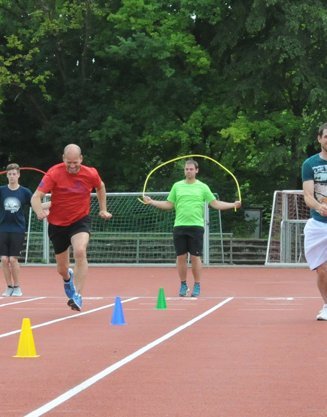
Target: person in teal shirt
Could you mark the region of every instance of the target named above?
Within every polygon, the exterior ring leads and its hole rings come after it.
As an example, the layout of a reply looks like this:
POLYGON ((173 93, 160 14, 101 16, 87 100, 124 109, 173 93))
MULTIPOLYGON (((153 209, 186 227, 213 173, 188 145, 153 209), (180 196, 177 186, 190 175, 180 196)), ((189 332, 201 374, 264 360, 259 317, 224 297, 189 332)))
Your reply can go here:
POLYGON ((189 291, 187 280, 187 257, 189 252, 191 258, 192 272, 194 280, 193 290, 190 296, 195 297, 200 296, 200 283, 201 279, 202 263, 201 259, 203 247, 204 221, 204 206, 206 202, 213 208, 219 210, 235 209, 241 207, 241 201, 236 201, 232 203, 217 200, 207 185, 196 178, 199 168, 197 161, 189 158, 185 163, 184 169, 185 179, 174 183, 171 189, 166 201, 162 201, 154 200, 148 196, 144 196, 144 202, 160 209, 167 210, 175 209, 175 217, 173 233, 174 246, 177 258, 176 262, 178 274, 181 282, 179 294, 182 298, 187 295, 189 291))
POLYGON ((317 285, 323 301, 323 305, 315 319, 320 320, 327 321, 327 224, 327 122, 319 127, 318 132, 317 139, 320 145, 320 152, 313 155, 306 159, 302 165, 302 178, 304 198, 306 204, 310 209, 310 217, 306 223, 304 230, 304 247, 306 260, 309 266, 310 270, 315 270, 317 274, 317 285))

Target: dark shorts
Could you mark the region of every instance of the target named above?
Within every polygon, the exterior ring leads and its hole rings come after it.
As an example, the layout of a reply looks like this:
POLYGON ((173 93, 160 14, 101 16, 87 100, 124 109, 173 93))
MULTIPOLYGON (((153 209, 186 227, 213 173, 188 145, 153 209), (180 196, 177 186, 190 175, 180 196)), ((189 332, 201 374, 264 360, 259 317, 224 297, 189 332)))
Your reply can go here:
POLYGON ((1 232, 0 235, 0 256, 10 256, 19 257, 23 248, 24 243, 25 239, 25 233, 17 233, 1 232))
POLYGON ((176 254, 177 256, 189 253, 194 256, 201 256, 203 249, 203 242, 204 228, 197 226, 178 226, 174 227, 173 234, 174 243, 176 254))
POLYGON ((76 234, 82 232, 86 232, 90 234, 90 230, 91 220, 89 216, 84 217, 71 225, 65 226, 60 226, 54 225, 49 223, 48 230, 48 234, 51 241, 53 245, 55 254, 59 254, 67 250, 71 244, 71 237, 76 234))

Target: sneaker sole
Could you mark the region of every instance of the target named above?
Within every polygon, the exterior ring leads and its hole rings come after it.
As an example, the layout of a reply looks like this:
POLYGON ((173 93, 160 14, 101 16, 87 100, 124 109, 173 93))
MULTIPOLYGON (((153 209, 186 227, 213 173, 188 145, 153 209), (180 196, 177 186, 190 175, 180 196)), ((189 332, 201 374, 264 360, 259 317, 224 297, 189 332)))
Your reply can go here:
POLYGON ((77 311, 81 311, 81 307, 76 304, 73 299, 69 299, 67 303, 68 306, 73 310, 77 311))

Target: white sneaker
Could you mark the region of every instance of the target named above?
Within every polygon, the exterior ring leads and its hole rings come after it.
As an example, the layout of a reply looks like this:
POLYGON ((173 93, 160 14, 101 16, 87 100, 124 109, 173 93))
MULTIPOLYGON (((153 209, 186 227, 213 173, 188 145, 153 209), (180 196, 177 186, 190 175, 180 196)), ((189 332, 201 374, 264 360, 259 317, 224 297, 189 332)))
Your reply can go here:
MULTIPOLYGON (((12 292, 11 296, 15 296, 18 297, 23 295, 23 294, 20 287, 18 286, 19 287, 14 287, 12 292)), ((327 318, 326 319, 327 321, 327 318)))
POLYGON ((322 308, 318 314, 316 318, 318 320, 327 321, 327 308, 322 308))
POLYGON ((13 287, 9 286, 8 286, 4 292, 3 291, 2 296, 7 297, 11 296, 13 292, 13 287))

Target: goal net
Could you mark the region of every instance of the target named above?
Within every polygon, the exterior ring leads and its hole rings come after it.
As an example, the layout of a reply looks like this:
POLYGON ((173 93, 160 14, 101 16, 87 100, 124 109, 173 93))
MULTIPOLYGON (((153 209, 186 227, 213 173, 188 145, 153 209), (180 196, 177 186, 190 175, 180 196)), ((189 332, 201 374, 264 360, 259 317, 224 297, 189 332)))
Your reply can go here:
POLYGON ((267 248, 265 265, 276 265, 280 266, 295 265, 302 266, 306 265, 306 261, 304 253, 304 237, 303 230, 306 223, 310 216, 310 212, 304 201, 303 190, 285 190, 283 191, 275 191, 274 195, 267 248))
MULTIPOLYGON (((91 237, 88 249, 88 262, 96 264, 174 264, 176 259, 172 236, 173 225, 175 216, 174 211, 161 210, 142 203, 137 199, 142 197, 142 193, 107 193, 108 210, 114 215, 108 222, 98 216, 99 209, 96 194, 91 194, 91 237)), ((28 237, 24 254, 25 263, 55 263, 53 248, 47 236, 47 221, 38 221, 34 213, 31 213, 30 217, 28 237)), ((224 252, 224 244, 228 244, 223 238, 220 212, 206 206, 205 211, 206 222, 205 229, 203 263, 225 263, 224 252)), ((166 200, 168 192, 146 193, 157 200, 166 200)))

